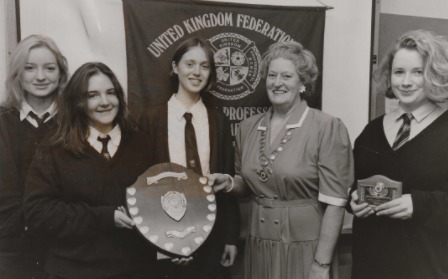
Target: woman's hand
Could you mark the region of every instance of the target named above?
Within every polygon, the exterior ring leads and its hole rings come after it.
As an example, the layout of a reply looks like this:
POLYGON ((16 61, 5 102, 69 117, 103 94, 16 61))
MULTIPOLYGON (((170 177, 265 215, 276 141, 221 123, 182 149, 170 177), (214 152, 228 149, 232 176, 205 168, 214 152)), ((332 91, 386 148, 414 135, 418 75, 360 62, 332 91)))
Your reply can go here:
POLYGON ((122 205, 115 210, 114 215, 115 226, 119 228, 121 228, 132 229, 135 225, 132 219, 127 215, 126 211, 122 205))
POLYGON ((221 265, 225 267, 229 267, 233 265, 235 259, 237 254, 237 249, 236 245, 230 245, 226 244, 224 248, 224 251, 222 255, 221 261, 221 265))
POLYGON ((358 191, 353 191, 351 195, 352 199, 350 203, 350 205, 355 216, 359 218, 365 218, 375 213, 375 208, 374 208, 367 203, 357 204, 357 203, 359 199, 357 192, 358 191))
POLYGON ((189 257, 187 258, 175 258, 171 259, 171 262, 178 265, 182 266, 186 266, 190 264, 189 263, 193 260, 193 257, 189 257))
POLYGON ((330 268, 330 266, 322 266, 315 262, 314 261, 310 269, 310 271, 308 277, 308 279, 328 279, 330 278, 329 274, 330 268))
POLYGON ((395 219, 399 219, 403 220, 410 219, 413 214, 413 206, 412 199, 410 194, 406 194, 398 198, 383 204, 376 207, 375 211, 377 216, 386 216, 395 219))
POLYGON ((211 174, 206 175, 208 179, 208 185, 212 187, 213 187, 214 191, 218 192, 222 190, 228 191, 228 190, 231 186, 232 180, 231 182, 231 178, 227 175, 219 173, 215 173, 211 174))

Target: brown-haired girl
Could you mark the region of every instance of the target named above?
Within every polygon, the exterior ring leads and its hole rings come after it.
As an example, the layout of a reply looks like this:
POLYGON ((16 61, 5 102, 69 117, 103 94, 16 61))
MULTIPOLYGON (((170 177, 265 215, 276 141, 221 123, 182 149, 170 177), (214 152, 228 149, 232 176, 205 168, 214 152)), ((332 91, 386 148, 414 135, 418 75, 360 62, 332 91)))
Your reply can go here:
POLYGON ((134 183, 138 176, 148 168, 151 162, 151 148, 147 145, 149 141, 147 137, 133 129, 129 119, 123 90, 113 72, 103 63, 86 63, 75 72, 59 101, 61 112, 59 116, 60 127, 52 139, 52 144, 43 146, 37 152, 28 177, 25 194, 25 211, 27 220, 32 228, 53 238, 53 242, 49 250, 46 271, 50 274, 50 278, 92 278, 151 278, 155 253, 133 228, 134 223, 123 209, 126 188, 134 183))

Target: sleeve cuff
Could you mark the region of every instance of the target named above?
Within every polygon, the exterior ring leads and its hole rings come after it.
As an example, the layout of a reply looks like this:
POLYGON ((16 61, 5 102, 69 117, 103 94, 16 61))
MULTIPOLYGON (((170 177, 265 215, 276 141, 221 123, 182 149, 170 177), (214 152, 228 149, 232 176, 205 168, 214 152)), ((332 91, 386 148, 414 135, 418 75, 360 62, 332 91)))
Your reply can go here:
POLYGON ((319 193, 318 198, 319 201, 324 203, 336 206, 345 207, 347 203, 347 199, 333 197, 325 195, 321 193, 319 193))

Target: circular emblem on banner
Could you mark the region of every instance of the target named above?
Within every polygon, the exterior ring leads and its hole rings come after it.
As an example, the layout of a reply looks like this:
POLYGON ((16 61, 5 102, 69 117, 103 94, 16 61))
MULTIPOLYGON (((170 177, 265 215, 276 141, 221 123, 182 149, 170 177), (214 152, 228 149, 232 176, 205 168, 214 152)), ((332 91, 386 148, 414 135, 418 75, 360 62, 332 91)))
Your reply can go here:
POLYGON ((239 34, 233 33, 221 33, 209 39, 214 53, 214 57, 217 74, 217 83, 210 92, 215 96, 224 100, 235 100, 240 99, 254 92, 260 80, 259 68, 261 61, 261 56, 254 42, 239 34))

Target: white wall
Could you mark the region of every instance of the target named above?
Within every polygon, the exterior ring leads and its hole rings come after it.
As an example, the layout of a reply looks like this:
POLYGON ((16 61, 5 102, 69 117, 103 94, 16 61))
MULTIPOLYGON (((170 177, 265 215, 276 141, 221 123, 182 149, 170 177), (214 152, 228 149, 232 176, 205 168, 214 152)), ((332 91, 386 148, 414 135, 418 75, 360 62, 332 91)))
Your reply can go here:
POLYGON ((22 38, 32 34, 44 34, 54 39, 63 53, 68 58, 70 73, 72 73, 82 64, 89 61, 97 61, 104 62, 113 70, 120 82, 125 88, 127 83, 126 54, 124 23, 121 0, 20 0, 21 32, 22 38))
POLYGON ((382 0, 381 3, 381 13, 385 13, 401 15, 415 16, 420 17, 437 18, 448 19, 448 0, 428 0, 424 1, 418 0, 382 0))
POLYGON ((334 9, 327 12, 324 47, 323 84, 323 111, 335 116, 341 118, 348 128, 352 141, 356 138, 368 122, 369 102, 370 56, 371 35, 372 5, 371 1, 348 0, 339 0, 337 1, 325 0, 326 5, 334 6, 334 9))

